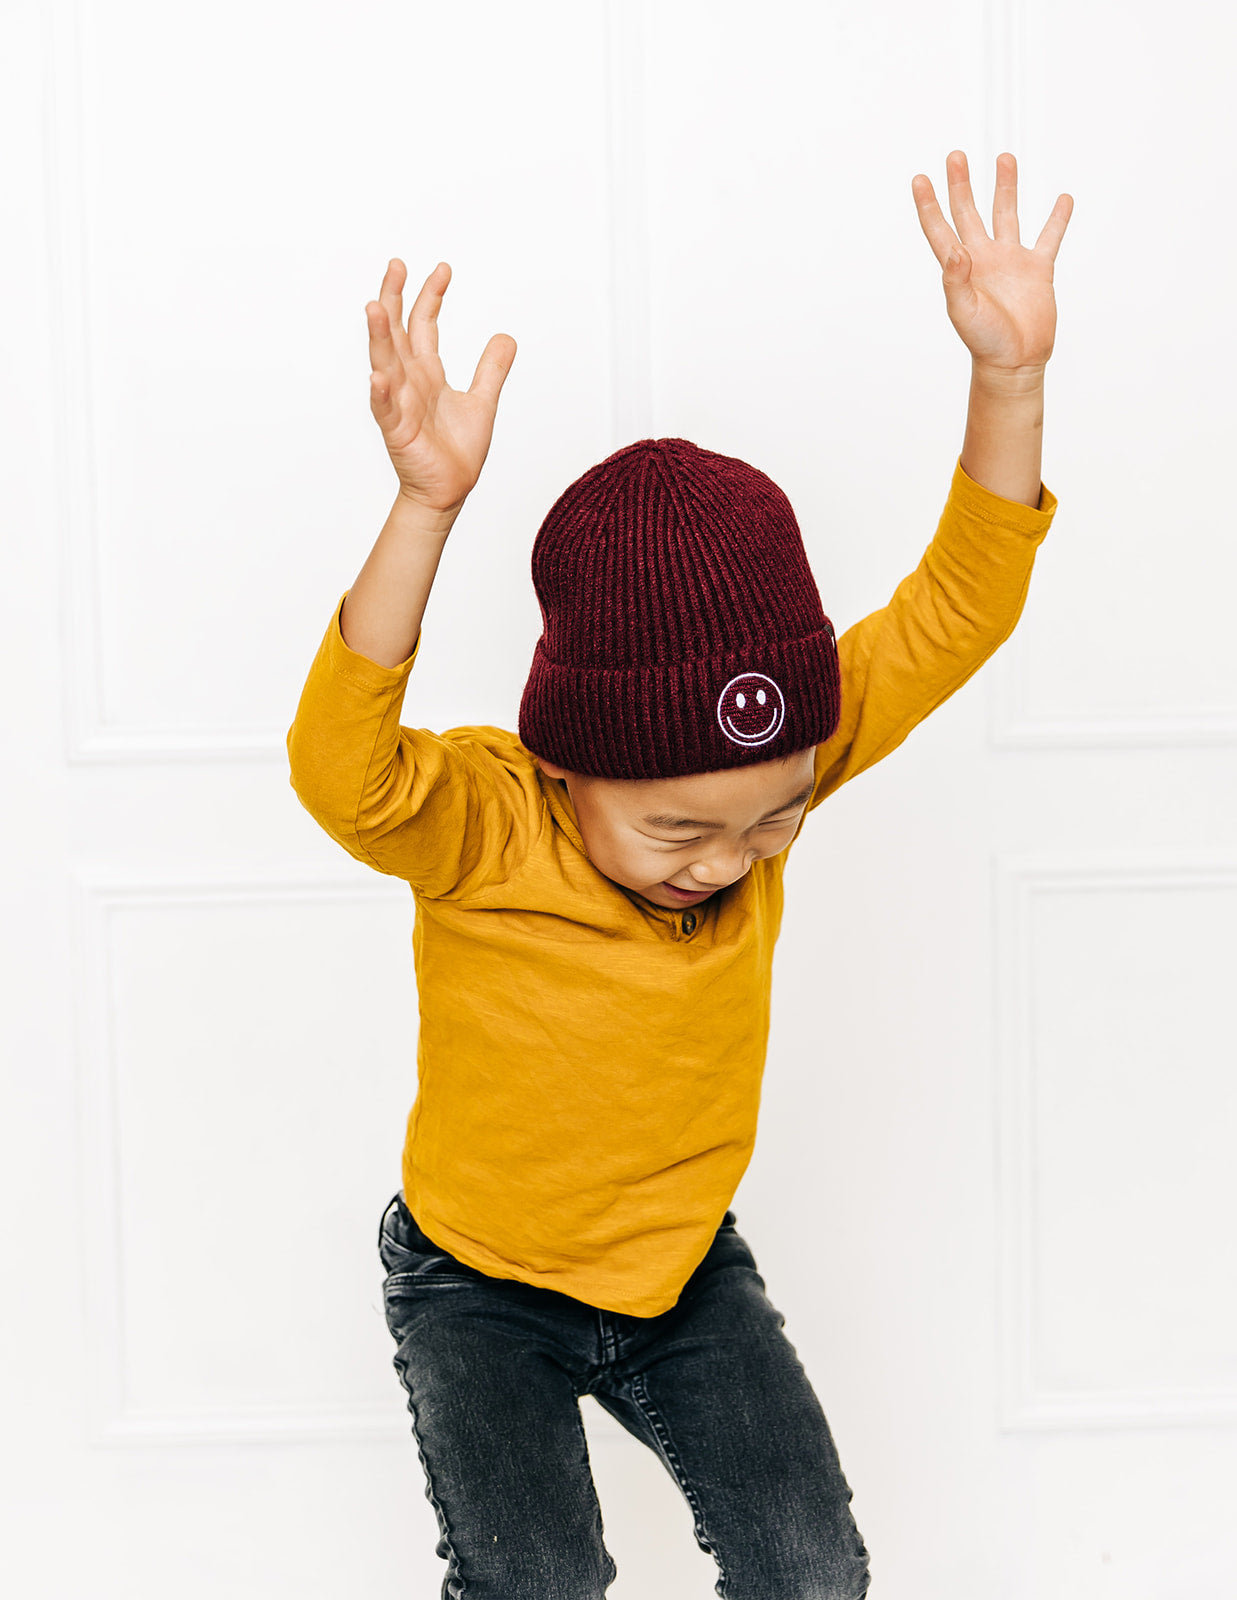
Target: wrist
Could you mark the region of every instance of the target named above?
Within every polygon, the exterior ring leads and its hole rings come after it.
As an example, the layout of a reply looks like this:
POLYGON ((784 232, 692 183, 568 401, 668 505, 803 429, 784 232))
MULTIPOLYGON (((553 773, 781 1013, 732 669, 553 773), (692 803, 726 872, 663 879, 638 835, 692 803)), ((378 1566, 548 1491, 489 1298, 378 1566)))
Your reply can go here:
POLYGON ((431 507, 407 494, 401 489, 397 494, 392 510, 391 517, 402 533, 428 538, 446 539, 464 503, 448 509, 431 507))
POLYGON ((1018 398, 1041 395, 1044 387, 1045 366, 1041 364, 1024 366, 1004 367, 973 360, 972 365, 972 386, 994 397, 1005 397, 1018 398))

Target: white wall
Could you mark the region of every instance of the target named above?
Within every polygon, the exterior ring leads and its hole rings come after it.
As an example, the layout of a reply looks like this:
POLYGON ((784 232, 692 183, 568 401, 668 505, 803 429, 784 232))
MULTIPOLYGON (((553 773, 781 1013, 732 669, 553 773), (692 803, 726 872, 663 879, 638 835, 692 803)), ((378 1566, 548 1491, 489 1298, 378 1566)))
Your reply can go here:
MULTIPOLYGON (((519 340, 488 465, 443 560, 404 721, 513 723, 539 620, 527 560, 538 522, 569 480, 632 437, 677 434, 755 462, 792 496, 829 614, 841 629, 882 603, 930 539, 962 440, 968 371, 909 192, 919 170, 943 190, 945 153, 966 149, 984 211, 999 150, 1018 154, 1024 243, 1066 189, 1076 206, 1057 264, 1060 333, 1049 375, 1043 478, 1061 501, 1015 639, 896 754, 816 813, 790 874, 759 1146, 733 1206, 833 1425, 882 1600, 1230 1600, 1237 1561, 1237 1297, 1230 1273, 1235 1082, 1230 1000, 1237 928, 1237 680, 1231 652, 1234 224, 1228 198, 1234 22, 1218 7, 1052 1, 856 7, 706 3, 218 4, 196 13, 137 0, 12 0, 0 20, 0 139, 10 156, 4 223, 0 491, 9 597, 3 702, 4 1114, 0 1121, 5 1557, 29 1600, 437 1594, 443 1566, 381 1314, 374 1238, 414 1093, 409 896, 341 855, 289 789, 283 739, 314 649, 385 517, 394 482, 369 406, 364 308, 396 254, 417 283, 439 258, 454 265, 441 339, 449 380, 464 388, 492 331, 519 340)), ((590 1402, 585 1413, 620 1599, 710 1595, 716 1573, 667 1474, 590 1402)))

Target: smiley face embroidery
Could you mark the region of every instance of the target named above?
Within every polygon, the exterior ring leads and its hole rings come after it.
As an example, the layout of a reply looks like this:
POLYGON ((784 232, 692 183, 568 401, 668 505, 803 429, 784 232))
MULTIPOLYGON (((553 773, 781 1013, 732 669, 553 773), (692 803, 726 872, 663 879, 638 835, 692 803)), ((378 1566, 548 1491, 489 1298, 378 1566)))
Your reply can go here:
POLYGON ((764 744, 773 738, 782 726, 785 714, 785 701, 779 686, 770 678, 762 674, 750 672, 733 677, 722 691, 717 704, 717 720, 723 732, 731 742, 748 747, 764 744))

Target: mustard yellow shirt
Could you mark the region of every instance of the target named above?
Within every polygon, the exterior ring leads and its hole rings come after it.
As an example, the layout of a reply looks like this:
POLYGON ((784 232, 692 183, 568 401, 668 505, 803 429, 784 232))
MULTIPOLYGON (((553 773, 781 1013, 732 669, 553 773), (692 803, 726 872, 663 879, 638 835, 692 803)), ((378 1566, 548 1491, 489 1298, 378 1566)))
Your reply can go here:
MULTIPOLYGON (((546 777, 513 732, 469 725, 438 734, 398 723, 415 655, 389 669, 349 649, 339 629, 340 599, 308 676, 287 741, 293 789, 312 817, 357 860, 410 883, 415 903, 413 945, 419 1004, 418 1081, 403 1152, 403 1195, 421 1227, 438 1245, 485 1274, 549 1288, 598 1307, 646 1317, 671 1309, 720 1225, 754 1149, 770 1013, 771 965, 783 908, 782 876, 792 844, 689 913, 658 907, 605 877, 589 862, 563 782, 546 777)), ((935 538, 888 604, 841 635, 841 725, 815 753, 815 786, 807 811, 895 748, 911 729, 964 683, 1010 633, 1022 610, 1035 554, 1057 507, 1045 488, 1037 510, 999 497, 972 482, 958 463, 935 538)))

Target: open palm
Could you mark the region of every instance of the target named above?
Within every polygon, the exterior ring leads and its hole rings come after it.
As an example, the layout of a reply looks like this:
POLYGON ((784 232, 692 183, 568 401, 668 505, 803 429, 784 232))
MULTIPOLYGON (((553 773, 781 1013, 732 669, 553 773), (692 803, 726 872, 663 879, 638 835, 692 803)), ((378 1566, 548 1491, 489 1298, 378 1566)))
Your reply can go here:
POLYGON ((1074 205, 1071 195, 1060 195, 1033 248, 1020 244, 1017 210, 1017 168, 1014 156, 1005 152, 997 157, 991 238, 974 203, 965 152, 956 149, 947 157, 946 166, 950 210, 957 232, 945 221, 928 176, 918 173, 911 182, 922 229, 942 268, 948 316, 976 362, 986 367, 1012 370, 1043 369, 1052 351, 1057 323, 1052 268, 1074 205))
POLYGON ((367 304, 371 368, 371 407, 400 482, 400 494, 430 509, 445 512, 457 510, 478 479, 490 445, 499 395, 516 353, 515 340, 498 333, 487 342, 468 392, 450 389, 439 356, 437 318, 451 274, 449 264, 439 263, 424 283, 411 309, 406 330, 402 320, 402 291, 406 277, 405 263, 395 257, 389 264, 378 299, 367 304))

